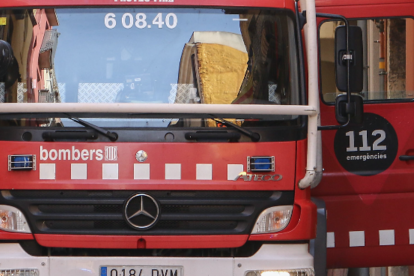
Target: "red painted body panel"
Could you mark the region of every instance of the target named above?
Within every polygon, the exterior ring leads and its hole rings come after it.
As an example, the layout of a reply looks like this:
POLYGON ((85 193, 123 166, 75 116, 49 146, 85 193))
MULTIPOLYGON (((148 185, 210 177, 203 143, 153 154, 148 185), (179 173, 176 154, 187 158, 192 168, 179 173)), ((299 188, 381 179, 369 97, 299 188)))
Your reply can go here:
POLYGON ((335 237, 335 248, 329 248, 327 253, 329 267, 356 267, 408 265, 413 264, 413 255, 414 249, 413 240, 410 241, 410 229, 414 229, 414 193, 387 193, 385 194, 355 195, 349 196, 332 196, 322 197, 326 203, 328 212, 327 227, 328 232, 334 233, 335 237), (364 231, 365 242, 365 246, 350 247, 349 231, 364 231), (394 230, 394 245, 380 245, 380 231, 385 230, 394 230), (361 255, 370 252, 370 254, 361 259, 361 255))
POLYGON ((360 267, 402 266, 404 265, 413 264, 412 260, 414 252, 414 247, 410 245, 401 246, 397 245, 392 247, 368 247, 346 248, 342 248, 339 250, 332 250, 328 249, 327 256, 327 260, 328 268, 360 267), (352 266, 348 266, 348 260, 352 260, 352 266))
MULTIPOLYGON (((296 182, 303 177, 305 165, 306 139, 296 142, 258 143, 229 143, 177 143, 173 144, 155 143, 73 143, 3 142, 4 146, 1 151, 0 164, 2 179, 1 189, 125 189, 156 190, 161 189, 184 190, 188 189, 201 190, 293 190, 296 182), (276 166, 275 173, 283 175, 283 180, 276 182, 252 181, 246 182, 241 179, 237 182, 226 179, 227 174, 226 170, 227 164, 242 164, 246 167, 246 156, 265 156, 274 154, 276 166), (117 161, 93 160, 50 160, 51 150, 70 149, 72 159, 73 147, 81 152, 86 149, 90 153, 91 149, 103 149, 107 146, 117 145, 117 161), (37 163, 35 171, 7 171, 7 158, 8 154, 36 154, 37 163), (135 159, 135 153, 142 148, 149 154, 146 163, 151 164, 151 180, 133 180, 133 164, 138 163, 135 159), (164 180, 164 163, 182 163, 182 180, 164 180), (213 163, 213 180, 196 180, 195 165, 199 163, 213 163), (71 163, 88 163, 88 180, 77 180, 71 179, 71 163), (110 180, 102 179, 102 163, 119 163, 119 180, 110 180), (39 180, 40 164, 56 164, 56 180, 39 180), (301 158, 296 158, 295 152, 300 153, 301 158)), ((35 238, 41 245, 54 247, 105 248, 137 248, 137 241, 143 237, 146 248, 195 248, 238 247, 242 245, 248 240, 285 240, 303 240, 315 238, 316 232, 316 207, 309 199, 309 190, 298 190, 295 194, 295 203, 294 214, 288 227, 279 233, 275 234, 256 235, 218 236, 109 236, 53 235, 35 234, 35 238)), ((33 235, 11 235, 7 233, 3 239, 32 239, 33 235)), ((62 154, 59 159, 64 159, 62 154)))
POLYGON ((347 6, 319 7, 316 10, 317 12, 324 13, 340 14, 348 18, 361 18, 382 17, 409 16, 413 16, 413 4, 412 0, 408 3, 388 4, 370 4, 372 5, 363 4, 356 6, 347 6))
MULTIPOLYGON (((322 182, 317 188, 312 191, 312 195, 322 196, 357 195, 364 195, 409 192, 414 192, 414 188, 412 184, 414 180, 413 169, 414 161, 399 161, 398 156, 408 154, 414 147, 414 130, 412 126, 414 125, 414 114, 413 103, 407 101, 406 103, 378 104, 367 104, 364 106, 365 112, 374 113, 382 116, 388 120, 394 127, 397 133, 398 139, 398 151, 397 156, 390 168, 379 174, 367 177, 356 175, 348 172, 343 169, 335 157, 334 146, 334 139, 336 131, 323 131, 323 137, 324 176, 322 182)), ((334 108, 325 106, 323 110, 325 118, 329 117, 334 108)), ((322 124, 332 124, 334 121, 325 119, 322 124)))
POLYGON ((28 233, 20 233, 8 232, 0 230, 0 240, 30 240, 34 239, 33 235, 28 233))
MULTIPOLYGON (((173 190, 293 190, 297 181, 303 177, 305 165, 306 139, 296 142, 258 143, 118 143, 62 143, 58 142, 50 143, 28 142, 3 142, 0 159, 0 174, 2 178, 1 189, 125 189, 158 190, 166 189, 173 190), (243 164, 246 170, 246 156, 269 156, 275 156, 275 173, 283 176, 282 181, 245 181, 240 179, 236 182, 232 180, 227 180, 227 164, 243 164), (59 149, 71 149, 70 159, 74 150, 87 150, 90 159, 90 149, 100 149, 104 152, 105 147, 117 145, 117 161, 96 160, 96 153, 94 160, 50 160, 51 150, 57 150, 56 159, 59 158, 59 149), (36 154, 36 171, 7 171, 7 158, 8 154, 36 154), (148 154, 148 158, 145 163, 149 163, 151 167, 151 180, 134 180, 133 166, 136 162, 135 153, 141 149, 145 150, 148 154), (88 167, 88 179, 82 180, 71 179, 71 163, 86 163, 88 167), (213 180, 196 180, 196 164, 211 163, 213 168, 213 180), (119 180, 102 179, 102 163, 119 164, 119 180), (165 180, 165 163, 181 163, 181 180, 165 180), (41 164, 56 164, 56 180, 39 180, 41 164), (296 159, 296 152, 300 153, 301 157, 296 159)), ((36 234, 35 239, 43 246, 61 247, 122 248, 136 248, 137 242, 141 237, 145 239, 146 248, 192 248, 237 247, 242 245, 248 240, 303 240, 315 238, 316 212, 316 206, 309 201, 309 190, 298 190, 295 194, 295 204, 294 215, 289 226, 278 234, 225 236, 197 236, 197 238, 190 236, 151 237, 145 236, 107 236, 53 235, 36 234)))
MULTIPOLYGON (((364 112, 377 114, 388 120, 395 130, 398 138, 398 150, 396 158, 388 169, 376 175, 368 176, 361 176, 345 171, 336 158, 334 147, 334 140, 336 131, 323 131, 323 153, 324 175, 321 183, 316 189, 312 190, 312 196, 318 197, 326 201, 327 215, 327 227, 328 235, 332 235, 334 243, 333 247, 328 248, 328 268, 409 265, 414 265, 414 247, 413 240, 410 241, 410 229, 414 229, 414 222, 412 214, 414 198, 414 161, 401 161, 397 158, 401 155, 413 154, 414 148, 414 107, 412 102, 364 104, 364 112), (351 241, 351 234, 358 232, 363 238, 363 243, 360 239, 355 246, 351 241)), ((342 1, 317 1, 317 12, 341 14, 349 18, 362 18, 408 16, 414 16, 414 1, 410 0, 342 1)), ((321 103, 321 111, 322 125, 329 125, 336 124, 334 107, 321 103)))
POLYGON ((59 235, 35 234, 35 237, 38 243, 44 246, 51 247, 89 248, 116 248, 135 249, 139 248, 156 249, 193 248, 214 248, 241 247, 246 241, 249 235, 234 235, 194 236, 130 236, 90 235, 59 235))
MULTIPOLYGON (((293 190, 295 181, 295 158, 296 142, 260 143, 118 143, 114 144, 106 143, 72 143, 8 142, 2 142, 2 147, 0 151, 0 167, 1 189, 124 189, 159 190, 163 189, 186 190, 194 189, 199 190, 293 190), (284 177, 279 181, 245 181, 241 178, 237 181, 227 180, 227 164, 242 164, 246 171, 247 156, 275 156, 275 173, 266 174, 279 174, 284 177), (94 160, 45 160, 41 160, 40 147, 47 151, 63 149, 85 151, 90 154, 92 149, 105 151, 105 146, 117 146, 117 161, 94 160), (7 171, 7 156, 11 154, 37 154, 37 169, 32 171, 7 171), (134 180, 134 164, 139 163, 135 158, 135 153, 140 150, 145 150, 149 158, 144 162, 150 165, 150 180, 134 180), (56 180, 39 180, 40 164, 56 164, 56 180), (212 164, 212 180, 196 180, 196 164, 212 164), (83 180, 71 179, 71 163, 78 164, 87 164, 87 179, 83 180), (181 164, 181 179, 165 180, 165 163, 172 164, 181 164), (104 164, 118 164, 118 179, 102 179, 102 166, 104 164)), ((44 152, 43 157, 47 157, 44 152)))
MULTIPOLYGON (((360 176, 345 171, 337 161, 334 150, 334 139, 336 131, 323 131, 323 142, 324 176, 320 185, 312 191, 312 196, 319 197, 325 200, 328 215, 327 222, 327 231, 335 234, 335 248, 328 248, 328 267, 387 266, 396 265, 407 265, 414 264, 414 257, 395 258, 391 259, 389 257, 394 250, 394 246, 401 246, 401 249, 407 249, 405 255, 414 256, 408 253, 414 250, 414 245, 409 245, 409 229, 414 229, 414 221, 411 214, 413 209, 414 189, 412 184, 414 180, 414 161, 399 161, 398 156, 412 152, 414 148, 414 114, 413 103, 381 104, 382 105, 369 104, 365 105, 365 111, 383 116, 393 125, 397 133, 399 146, 396 159, 388 169, 379 174, 371 176, 360 176), (349 231, 364 231, 365 237, 365 246, 371 249, 362 249, 358 247, 350 247, 349 238, 349 231), (395 230, 395 245, 379 246, 379 230, 395 230), (370 250, 378 254, 367 255, 363 263, 357 253, 353 254, 353 249, 357 252, 366 252, 370 250)), ((329 108, 324 106, 325 118, 329 117, 329 108)), ((324 124, 334 123, 332 121, 324 120, 324 124)))
MULTIPOLYGON (((306 151, 306 140, 296 142, 258 143, 118 143, 71 143, 3 142, 4 146, 1 151, 0 164, 2 179, 1 189, 125 189, 158 190, 166 189, 181 190, 293 190, 298 177, 303 177, 305 165, 304 157, 296 159, 295 153, 298 151, 302 153, 306 151), (246 156, 267 156, 274 155, 276 166, 275 173, 283 175, 282 181, 245 181, 240 179, 236 182, 232 180, 227 180, 227 164, 243 164, 246 169, 246 156), (117 161, 96 160, 96 154, 92 160, 50 160, 51 149, 57 151, 56 159, 59 158, 59 149, 71 149, 71 159, 74 150, 87 150, 90 159, 90 149, 100 149, 104 152, 105 146, 117 146, 117 161), (7 158, 8 154, 36 154, 36 171, 7 171, 7 158), (151 167, 151 180, 134 180, 133 166, 136 162, 135 153, 141 149, 145 150, 148 154, 147 162, 151 167), (212 163, 213 171, 213 180, 196 180, 196 164, 212 163), (82 180, 71 179, 71 163, 86 163, 88 167, 88 179, 82 180), (119 180, 102 179, 102 163, 119 164, 119 180), (165 163, 181 164, 181 180, 165 180, 165 163), (56 180, 39 180, 40 164, 56 164, 56 180)), ((305 198, 309 198, 309 190, 296 192, 296 203, 295 214, 289 227, 277 235, 259 235, 250 237, 250 240, 302 240, 309 239, 314 237, 316 207, 305 198)), ((91 236, 69 235, 41 235, 36 234, 35 238, 43 246, 61 247, 122 248, 136 248, 137 242, 142 236, 91 236)), ((190 236, 151 237, 143 236, 147 248, 192 248, 237 247, 243 245, 248 238, 246 234, 239 236, 209 236, 205 237, 201 236, 194 237, 190 236)))

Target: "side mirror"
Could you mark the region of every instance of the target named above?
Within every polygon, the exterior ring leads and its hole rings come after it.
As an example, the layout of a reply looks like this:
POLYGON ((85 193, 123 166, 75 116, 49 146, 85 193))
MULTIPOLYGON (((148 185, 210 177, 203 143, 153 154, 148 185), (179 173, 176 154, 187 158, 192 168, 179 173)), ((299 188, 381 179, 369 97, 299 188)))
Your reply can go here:
POLYGON ((351 95, 351 102, 347 109, 348 102, 348 98, 347 94, 342 94, 337 97, 335 102, 336 118, 337 122, 342 125, 346 124, 348 121, 348 114, 352 115, 351 116, 351 122, 357 124, 362 124, 363 120, 363 98, 358 95, 351 95))
MULTIPOLYGON (((352 57, 350 60, 350 83, 349 92, 361 92, 363 88, 363 56, 362 31, 360 27, 356 26, 349 26, 349 50, 352 57)), ((335 33, 335 61, 336 83, 338 90, 344 92, 348 92, 347 85, 347 61, 350 57, 346 56, 347 45, 346 28, 345 26, 337 26, 335 33)))

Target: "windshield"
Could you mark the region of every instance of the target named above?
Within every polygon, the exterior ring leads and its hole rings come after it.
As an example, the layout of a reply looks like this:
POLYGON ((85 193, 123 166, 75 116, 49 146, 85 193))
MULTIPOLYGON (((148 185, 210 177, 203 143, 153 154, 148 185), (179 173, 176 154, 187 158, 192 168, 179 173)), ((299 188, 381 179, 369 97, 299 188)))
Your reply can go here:
MULTIPOLYGON (((218 104, 261 104, 284 105, 299 104, 298 63, 293 20, 284 12, 276 10, 261 10, 145 8, 90 8, 86 9, 51 9, 3 10, 0 15, 0 47, 0 103, 113 103, 218 104)), ((183 120, 174 117, 158 119, 135 119, 136 126, 167 126, 183 120)), ((94 114, 93 122, 101 125, 132 126, 131 120, 109 118, 94 114)), ((269 118, 247 118, 259 120, 278 121, 295 120, 296 116, 273 116, 269 118)), ((59 124, 76 125, 73 121, 62 118, 59 124)), ((229 118, 242 124, 246 118, 229 118)))

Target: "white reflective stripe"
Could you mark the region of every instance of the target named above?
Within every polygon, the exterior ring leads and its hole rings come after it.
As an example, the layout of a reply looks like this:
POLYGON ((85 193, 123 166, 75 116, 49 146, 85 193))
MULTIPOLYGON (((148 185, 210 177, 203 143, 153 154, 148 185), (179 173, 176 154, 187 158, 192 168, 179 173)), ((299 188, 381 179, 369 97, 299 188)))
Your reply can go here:
POLYGON ((52 180, 56 179, 56 167, 54 163, 41 163, 43 164, 39 164, 39 179, 44 180, 52 180))
MULTIPOLYGON (((75 180, 84 180, 88 179, 88 163, 71 163, 70 179, 75 180)), ((150 163, 135 163, 133 168, 134 172, 133 179, 138 180, 147 180, 151 179, 150 167, 150 163)), ((181 169, 181 164, 177 163, 165 163, 165 180, 182 180, 181 169)), ((196 164, 195 168, 196 170, 196 180, 213 180, 213 164, 196 164)), ((56 163, 39 163, 39 179, 56 179, 56 163)), ((119 163, 102 163, 102 179, 119 179, 119 163)), ((227 180, 232 181, 240 174, 244 172, 244 164, 227 164, 227 180)), ((58 164, 58 171, 61 165, 63 164, 58 164)), ((220 179, 223 176, 217 177, 220 179)), ((111 153, 115 153, 112 150, 111 153)))
POLYGON ((118 179, 118 164, 109 163, 106 163, 102 164, 102 179, 118 179))
POLYGON ((72 163, 71 166, 71 179, 81 180, 82 179, 87 179, 87 164, 85 163, 72 163))
POLYGON ((168 180, 180 180, 181 178, 181 164, 165 164, 165 179, 168 180))
POLYGON ((333 232, 328 232, 327 235, 327 248, 334 248, 335 246, 335 233, 333 232))
POLYGON ((365 246, 365 232, 363 231, 350 231, 349 234, 349 246, 352 247, 356 247, 365 246))
POLYGON ((394 230, 379 230, 379 243, 381 246, 386 245, 395 245, 395 234, 394 230))
POLYGON ((414 244, 414 229, 409 229, 409 244, 414 244))
POLYGON ((212 180, 212 164, 196 164, 196 180, 212 180))
POLYGON ((234 180, 238 175, 244 171, 243 166, 244 168, 243 164, 228 164, 227 167, 227 180, 234 180))
MULTIPOLYGON (((378 230, 379 238, 377 246, 389 246, 396 245, 395 240, 395 229, 389 229, 385 230, 378 230)), ((365 231, 349 231, 349 247, 358 247, 365 246, 365 231)), ((335 248, 335 232, 327 232, 327 248, 335 248)), ((407 244, 414 245, 414 229, 408 229, 408 234, 409 238, 407 244)), ((407 236, 404 236, 405 241, 407 236)), ((400 237, 402 234, 400 232, 400 237)), ((398 244, 401 245, 403 244, 398 244)))
POLYGON ((149 180, 150 178, 150 164, 144 163, 145 164, 140 163, 136 163, 135 165, 134 163, 134 179, 139 180, 149 180))

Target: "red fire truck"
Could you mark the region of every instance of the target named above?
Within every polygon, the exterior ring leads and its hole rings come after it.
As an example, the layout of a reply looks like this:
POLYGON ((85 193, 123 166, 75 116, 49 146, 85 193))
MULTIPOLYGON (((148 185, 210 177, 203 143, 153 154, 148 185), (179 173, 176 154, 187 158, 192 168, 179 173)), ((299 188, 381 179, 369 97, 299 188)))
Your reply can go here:
MULTIPOLYGON (((363 88, 360 94, 364 99, 364 121, 361 125, 350 126, 334 131, 322 131, 324 176, 319 186, 312 191, 312 196, 325 200, 327 215, 327 259, 328 267, 363 267, 413 265, 414 221, 410 218, 413 207, 413 191, 412 186, 413 172, 412 106, 413 102, 413 22, 414 2, 409 0, 393 1, 316 1, 317 13, 329 13, 340 14, 348 18, 350 24, 361 27, 364 47, 363 72, 363 88)), ((340 23, 318 16, 320 44, 321 92, 321 115, 322 125, 334 124, 335 113, 333 104, 337 94, 334 81, 333 38, 333 28, 340 23)))
MULTIPOLYGON (((310 200, 310 185, 318 181, 322 172, 316 170, 318 91, 314 89, 306 99, 300 31, 293 1, 211 1, 207 2, 146 0, 48 1, 3 2, 0 10, 1 96, 1 140, 0 253, 0 275, 19 275, 181 276, 188 275, 314 275, 313 259, 308 250, 310 240, 316 236, 316 207, 310 200)), ((314 3, 310 3, 307 16, 311 40, 316 50, 316 20, 314 3)), ((317 69, 308 81, 315 87, 317 69)), ((317 68, 316 55, 307 62, 317 68)))
MULTIPOLYGON (((328 259, 330 268, 346 264, 341 255, 347 233, 356 237, 350 244, 349 259, 353 251, 368 250, 361 245, 361 233, 369 229, 349 227, 354 222, 342 208, 348 204, 357 212, 357 204, 365 204, 372 191, 365 186, 361 195, 342 183, 349 180, 383 179, 389 167, 373 162, 369 173, 357 169, 364 165, 359 158, 395 160, 389 128, 371 126, 370 122, 385 123, 376 115, 366 114, 362 123, 362 97, 349 93, 362 90, 362 46, 348 36, 364 28, 337 26, 335 63, 338 88, 323 90, 322 108, 325 118, 319 123, 319 81, 324 86, 326 69, 319 80, 316 12, 342 14, 343 6, 327 1, 302 0, 300 11, 298 3, 290 0, 261 1, 234 0, 199 2, 184 0, 32 0, 0 3, 0 138, 2 147, 0 158, 0 275, 77 275, 124 276, 245 275, 314 275, 314 259, 308 251, 316 251, 315 260, 324 260, 325 239, 332 254, 328 259), (324 155, 328 177, 313 195, 325 201, 329 213, 327 230, 317 235, 316 247, 322 245, 321 255, 310 243, 316 237, 317 207, 311 200, 311 187, 316 187, 322 176, 321 141, 318 129, 328 129, 324 135, 324 155), (341 163, 340 154, 354 161, 350 169, 341 163), (345 149, 335 147, 337 155, 331 154, 334 136, 345 149), (306 38, 306 63, 303 56, 302 29, 306 38), (345 228, 340 222, 350 220, 345 228), (356 200, 346 202, 347 196, 356 200)), ((334 20, 348 21, 340 16, 318 14, 325 24, 341 25, 334 20)), ((395 212, 396 206, 383 212, 395 212)), ((384 232, 388 243, 390 232, 384 232)), ((390 186, 389 191, 402 191, 390 186)), ((347 17, 357 16, 349 11, 347 17)))

